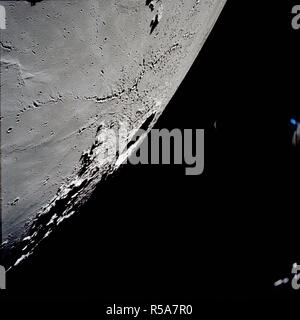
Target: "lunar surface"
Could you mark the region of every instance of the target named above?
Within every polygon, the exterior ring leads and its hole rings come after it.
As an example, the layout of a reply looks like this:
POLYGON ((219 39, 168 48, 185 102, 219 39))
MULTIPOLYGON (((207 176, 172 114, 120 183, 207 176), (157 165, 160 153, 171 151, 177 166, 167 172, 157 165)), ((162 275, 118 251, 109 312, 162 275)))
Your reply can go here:
POLYGON ((227 0, 40 0, 36 1, 5 1, 0 3, 6 8, 6 29, 1 31, 1 147, 2 237, 1 251, 3 264, 7 269, 17 265, 32 254, 37 245, 53 231, 62 222, 77 212, 103 178, 114 173, 137 145, 139 140, 127 150, 126 146, 140 127, 150 130, 177 89, 198 54, 224 5, 227 0), (118 136, 122 147, 118 153, 112 152, 113 146, 108 138, 110 130, 118 130, 125 123, 128 129, 118 136))

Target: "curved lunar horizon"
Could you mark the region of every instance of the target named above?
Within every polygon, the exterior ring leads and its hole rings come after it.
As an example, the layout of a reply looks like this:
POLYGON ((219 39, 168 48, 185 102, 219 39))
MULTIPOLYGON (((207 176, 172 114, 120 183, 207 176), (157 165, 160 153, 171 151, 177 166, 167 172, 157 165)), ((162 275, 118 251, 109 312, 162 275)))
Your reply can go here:
POLYGON ((33 253, 37 245, 51 234, 58 225, 78 211, 104 177, 113 174, 141 141, 136 142, 128 151, 124 147, 119 154, 115 155, 107 135, 110 130, 118 130, 125 122, 128 130, 119 137, 125 147, 138 130, 147 123, 147 132, 151 129, 176 91, 197 56, 227 0, 109 0, 68 1, 64 0, 41 0, 37 1, 3 1, 6 12, 6 29, 1 31, 1 136, 2 234, 2 264, 8 269, 18 264, 33 253))

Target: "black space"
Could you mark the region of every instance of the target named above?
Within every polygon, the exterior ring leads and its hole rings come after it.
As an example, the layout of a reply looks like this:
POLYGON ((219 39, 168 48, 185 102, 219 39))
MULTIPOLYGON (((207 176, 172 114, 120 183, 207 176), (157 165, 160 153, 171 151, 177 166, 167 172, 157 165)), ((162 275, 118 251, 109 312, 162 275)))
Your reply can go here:
POLYGON ((299 152, 291 146, 290 117, 300 118, 298 103, 298 64, 300 31, 293 31, 290 25, 292 4, 282 0, 281 7, 273 1, 252 2, 230 0, 189 73, 158 122, 155 128, 205 128, 205 170, 201 176, 185 176, 183 166, 124 166, 117 175, 100 186, 84 209, 46 241, 32 258, 8 275, 8 286, 19 292, 18 299, 76 299, 88 301, 159 301, 175 299, 179 301, 222 298, 297 298, 300 293, 292 290, 289 286, 279 289, 273 288, 274 281, 290 275, 292 264, 300 259, 298 240, 299 204, 296 186, 299 175, 299 152), (218 124, 218 131, 212 126, 216 119, 218 124))

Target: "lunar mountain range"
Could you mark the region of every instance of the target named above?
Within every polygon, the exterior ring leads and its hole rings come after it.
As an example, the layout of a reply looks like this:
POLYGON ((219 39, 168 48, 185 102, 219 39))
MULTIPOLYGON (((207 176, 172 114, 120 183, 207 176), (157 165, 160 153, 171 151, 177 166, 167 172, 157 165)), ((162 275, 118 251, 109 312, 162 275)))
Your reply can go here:
POLYGON ((118 138, 127 146, 139 128, 151 129, 179 86, 203 45, 222 9, 227 0, 40 0, 36 1, 1 1, 6 11, 6 29, 1 31, 1 141, 2 263, 7 269, 17 265, 33 253, 37 245, 51 234, 59 224, 76 213, 89 197, 97 185, 106 177, 113 174, 141 141, 136 141, 128 150, 125 146, 118 155, 110 152, 112 147, 107 136, 108 130, 120 128, 120 124, 125 123, 129 130, 118 138))

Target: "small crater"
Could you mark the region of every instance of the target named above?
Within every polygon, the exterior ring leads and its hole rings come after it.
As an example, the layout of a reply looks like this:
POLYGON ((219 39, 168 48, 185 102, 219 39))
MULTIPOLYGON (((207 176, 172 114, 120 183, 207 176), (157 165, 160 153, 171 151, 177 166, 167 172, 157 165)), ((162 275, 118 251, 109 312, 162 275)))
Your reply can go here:
POLYGON ((12 50, 12 46, 8 43, 4 43, 1 41, 0 40, 0 45, 2 49, 10 51, 12 50))
POLYGON ((150 27, 151 31, 150 29, 150 34, 152 34, 155 29, 158 25, 159 21, 158 18, 158 14, 156 14, 154 18, 151 20, 150 27))
POLYGON ((42 0, 27 0, 27 3, 28 1, 31 5, 32 6, 33 6, 38 2, 44 1, 42 0))
POLYGON ((35 100, 33 103, 33 107, 36 108, 40 107, 39 106, 39 105, 35 100))
POLYGON ((14 199, 10 204, 12 206, 14 206, 19 202, 20 198, 18 197, 14 199))
POLYGON ((43 181, 43 185, 46 185, 48 182, 50 178, 51 177, 45 177, 47 178, 43 181))
POLYGON ((9 134, 11 131, 12 133, 13 128, 11 127, 9 128, 8 128, 6 132, 9 134))
POLYGON ((148 6, 152 12, 154 9, 154 3, 153 2, 155 1, 151 0, 146 0, 146 6, 148 6))

